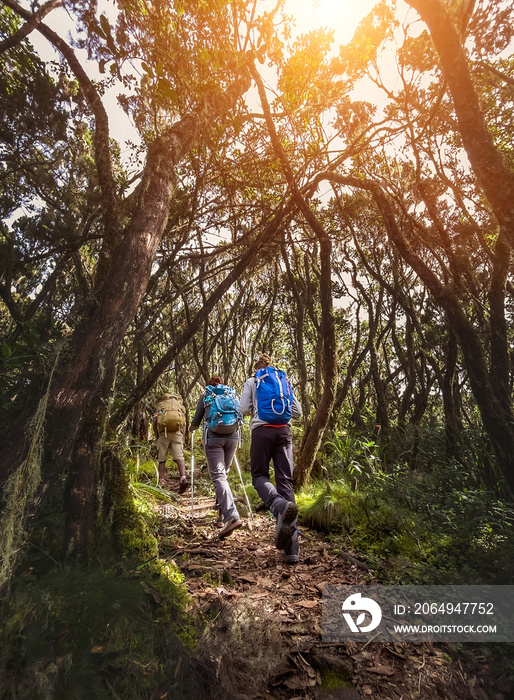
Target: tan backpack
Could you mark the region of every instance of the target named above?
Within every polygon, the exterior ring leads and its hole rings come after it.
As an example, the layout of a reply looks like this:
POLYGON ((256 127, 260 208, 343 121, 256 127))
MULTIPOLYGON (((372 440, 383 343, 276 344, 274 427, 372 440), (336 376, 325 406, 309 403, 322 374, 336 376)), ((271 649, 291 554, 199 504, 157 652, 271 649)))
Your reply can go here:
POLYGON ((182 430, 185 425, 186 419, 186 410, 179 395, 166 394, 162 400, 157 405, 157 430, 159 434, 164 432, 166 438, 169 432, 178 432, 182 430))

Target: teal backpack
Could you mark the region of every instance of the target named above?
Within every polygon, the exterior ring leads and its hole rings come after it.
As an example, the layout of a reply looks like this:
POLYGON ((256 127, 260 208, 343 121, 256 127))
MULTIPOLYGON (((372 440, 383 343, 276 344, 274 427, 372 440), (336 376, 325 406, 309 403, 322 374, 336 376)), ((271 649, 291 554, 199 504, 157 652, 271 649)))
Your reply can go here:
POLYGON ((239 401, 234 389, 226 385, 218 384, 215 386, 207 385, 204 401, 205 406, 208 411, 206 414, 206 420, 209 430, 217 434, 224 435, 229 435, 236 432, 243 419, 239 406, 239 401))

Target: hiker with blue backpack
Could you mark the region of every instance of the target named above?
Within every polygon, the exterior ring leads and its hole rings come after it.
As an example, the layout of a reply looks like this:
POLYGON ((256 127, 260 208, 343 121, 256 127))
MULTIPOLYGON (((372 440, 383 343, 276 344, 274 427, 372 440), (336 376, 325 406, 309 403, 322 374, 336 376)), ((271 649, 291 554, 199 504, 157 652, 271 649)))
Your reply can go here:
POLYGON ((277 549, 284 550, 286 564, 297 564, 299 560, 298 534, 296 529, 298 509, 295 501, 293 483, 293 462, 292 439, 290 424, 291 419, 302 416, 302 409, 294 394, 290 383, 284 371, 271 365, 271 359, 267 354, 261 354, 254 366, 255 374, 246 381, 240 400, 240 409, 243 415, 250 415, 251 442, 250 459, 253 485, 263 502, 271 511, 276 518, 275 543, 277 549), (270 481, 270 463, 273 459, 276 486, 270 481))
POLYGON ((227 477, 227 472, 233 460, 238 445, 242 420, 242 415, 239 408, 239 402, 234 389, 223 384, 220 376, 211 377, 203 395, 199 398, 196 409, 190 428, 191 433, 197 429, 203 421, 203 442, 205 454, 211 479, 214 485, 217 501, 217 506, 221 512, 223 520, 223 525, 218 534, 221 540, 243 524, 235 505, 234 498, 227 477))

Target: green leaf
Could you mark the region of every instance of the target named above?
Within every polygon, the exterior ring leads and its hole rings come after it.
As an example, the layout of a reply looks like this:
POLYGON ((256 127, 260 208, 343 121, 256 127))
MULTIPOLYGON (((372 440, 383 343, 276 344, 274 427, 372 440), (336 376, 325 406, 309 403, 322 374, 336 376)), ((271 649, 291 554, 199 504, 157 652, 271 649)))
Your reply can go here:
POLYGON ((161 78, 158 82, 158 88, 164 96, 168 97, 172 101, 173 105, 178 103, 178 96, 176 92, 173 88, 170 82, 166 78, 161 78))

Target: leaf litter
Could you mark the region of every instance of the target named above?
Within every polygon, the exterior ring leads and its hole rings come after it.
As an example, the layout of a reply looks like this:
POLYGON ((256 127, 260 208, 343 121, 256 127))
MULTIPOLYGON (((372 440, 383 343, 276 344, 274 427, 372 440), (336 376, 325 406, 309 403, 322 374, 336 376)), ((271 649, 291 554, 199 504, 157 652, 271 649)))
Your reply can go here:
POLYGON ((268 513, 254 515, 251 529, 244 527, 235 531, 223 541, 219 541, 213 498, 195 497, 193 511, 188 493, 171 512, 165 504, 159 508, 162 518, 158 534, 161 557, 175 562, 184 574, 186 587, 190 595, 189 614, 197 616, 202 635, 199 646, 199 655, 207 653, 217 666, 219 696, 236 700, 354 700, 363 697, 384 700, 511 700, 512 687, 503 664, 489 652, 486 644, 462 651, 453 644, 409 643, 364 643, 328 644, 322 642, 321 601, 323 586, 344 584, 363 585, 379 583, 372 572, 355 563, 355 556, 341 557, 319 532, 302 527, 300 537, 300 564, 288 566, 274 546, 275 522, 268 513), (245 638, 235 639, 233 631, 239 624, 238 633, 245 638))

